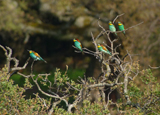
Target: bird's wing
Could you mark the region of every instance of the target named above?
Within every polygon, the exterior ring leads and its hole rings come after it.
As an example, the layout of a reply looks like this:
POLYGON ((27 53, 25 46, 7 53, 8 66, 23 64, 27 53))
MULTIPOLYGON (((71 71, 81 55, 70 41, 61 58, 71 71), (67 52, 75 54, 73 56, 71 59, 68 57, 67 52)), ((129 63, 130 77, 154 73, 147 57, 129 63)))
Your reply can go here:
POLYGON ((125 28, 124 24, 120 23, 123 25, 120 25, 124 28, 125 28))
POLYGON ((39 54, 35 52, 34 54, 38 57, 40 57, 40 55, 39 54))
POLYGON ((80 45, 82 49, 82 45, 80 43, 80 45))
POLYGON ((113 25, 113 26, 116 30, 115 25, 113 25))
POLYGON ((80 43, 79 39, 76 38, 76 40, 80 43))
POLYGON ((105 46, 101 45, 104 50, 107 51, 107 48, 105 46))

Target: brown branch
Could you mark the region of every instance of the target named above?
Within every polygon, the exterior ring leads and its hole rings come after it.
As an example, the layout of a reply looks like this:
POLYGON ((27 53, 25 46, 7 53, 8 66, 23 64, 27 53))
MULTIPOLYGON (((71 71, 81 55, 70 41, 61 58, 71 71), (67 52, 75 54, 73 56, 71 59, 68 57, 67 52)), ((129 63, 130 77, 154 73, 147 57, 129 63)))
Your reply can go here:
POLYGON ((74 89, 78 91, 80 91, 80 90, 74 87, 69 83, 67 82, 66 84, 74 89))
POLYGON ((127 93, 128 93, 128 88, 127 90, 128 82, 128 77, 129 76, 125 75, 124 82, 124 94, 127 101, 127 104, 130 104, 131 102, 127 93))
MULTIPOLYGON (((1 44, 0 46, 4 51, 7 59, 6 63, 8 64, 6 64, 7 68, 7 73, 9 74, 10 71, 10 64, 12 51, 9 47, 4 48, 1 44), (7 50, 8 48, 9 52, 7 50)), ((9 79, 10 75, 9 75, 8 75, 7 79, 9 79)))
POLYGON ((87 86, 87 88, 102 87, 106 86, 111 87, 112 87, 116 85, 120 85, 124 83, 115 83, 111 84, 105 83, 98 83, 100 84, 95 84, 87 86))
MULTIPOLYGON (((131 102, 129 96, 128 96, 128 88, 127 87, 128 87, 128 79, 129 79, 129 76, 128 77, 129 73, 130 73, 131 69, 130 65, 129 65, 129 69, 128 72, 125 72, 125 74, 124 74, 124 94, 127 101, 127 104, 131 104, 131 102)), ((128 53, 128 50, 127 53, 129 56, 131 61, 131 65, 132 65, 132 59, 129 53, 128 53)), ((126 69, 124 68, 124 71, 126 71, 126 69)), ((130 64, 128 63, 128 64, 130 64)), ((127 66, 126 66, 127 67, 127 66)))
POLYGON ((123 14, 121 14, 117 16, 116 17, 113 21, 113 24, 117 19, 117 18, 125 14, 124 12, 123 14))
POLYGON ((157 40, 153 43, 148 46, 147 51, 147 55, 149 55, 149 52, 152 47, 160 43, 160 36, 159 34, 158 40, 157 40))
POLYGON ((47 107, 45 100, 41 98, 38 94, 33 93, 33 95, 37 96, 44 104, 45 107, 47 107))
MULTIPOLYGON (((144 22, 141 22, 137 24, 127 28, 124 30, 123 31, 126 31, 137 26, 138 26, 144 22)), ((121 31, 116 31, 116 33, 118 33, 123 32, 121 31)))
POLYGON ((109 94, 108 92, 107 101, 107 105, 106 103, 105 108, 107 108, 109 104, 109 98, 110 94, 117 88, 110 90, 109 94))
POLYGON ((6 49, 1 45, 0 46, 4 51, 7 58, 8 54, 8 53, 6 49))
POLYGON ((152 69, 159 69, 160 67, 160 66, 158 67, 151 67, 150 65, 148 66, 152 69))
POLYGON ((61 102, 61 100, 54 102, 51 107, 52 108, 48 111, 48 115, 52 115, 53 112, 55 107, 57 107, 55 106, 61 102))
MULTIPOLYGON (((68 102, 65 98, 69 97, 67 95, 62 97, 60 97, 57 93, 56 95, 52 95, 43 91, 40 87, 37 81, 38 80, 38 76, 40 76, 39 74, 36 79, 35 81, 32 75, 31 76, 31 77, 33 81, 36 85, 39 91, 43 94, 49 97, 53 97, 52 98, 58 99, 65 102, 68 107, 68 102)), ((42 74, 45 75, 49 75, 47 74, 42 74)))
POLYGON ((82 100, 83 95, 82 91, 83 93, 83 88, 82 88, 77 96, 76 100, 71 104, 68 105, 68 112, 71 113, 71 109, 74 107, 82 100))
POLYGON ((25 69, 27 65, 30 58, 29 57, 23 67, 18 67, 19 63, 19 59, 18 61, 15 57, 11 57, 12 55, 12 49, 6 46, 6 48, 4 48, 1 44, 0 47, 4 50, 7 60, 6 64, 7 62, 6 66, 7 64, 7 70, 8 76, 7 74, 7 79, 9 79, 11 75, 9 72, 12 71, 16 71, 20 70, 25 69), (10 63, 11 61, 15 61, 13 62, 15 63, 13 68, 10 68, 10 63))
POLYGON ((95 40, 92 32, 91 31, 91 35, 93 43, 95 45, 95 49, 97 53, 98 51, 97 44, 95 40))
MULTIPOLYGON (((31 76, 29 75, 25 75, 19 72, 16 73, 26 78, 29 78, 31 76)), ((33 74, 32 76, 34 76, 33 74)))
POLYGON ((19 61, 15 58, 14 57, 15 63, 15 67, 10 69, 12 70, 10 71, 20 70, 25 69, 28 64, 28 63, 30 59, 30 57, 29 57, 23 66, 24 67, 17 67, 19 63, 19 61))

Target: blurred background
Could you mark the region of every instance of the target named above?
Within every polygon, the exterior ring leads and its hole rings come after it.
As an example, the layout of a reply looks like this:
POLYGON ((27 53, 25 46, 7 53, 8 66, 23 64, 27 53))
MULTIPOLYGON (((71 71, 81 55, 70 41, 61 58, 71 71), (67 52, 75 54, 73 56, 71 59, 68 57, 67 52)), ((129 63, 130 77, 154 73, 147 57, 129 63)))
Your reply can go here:
MULTIPOLYGON (((160 49, 160 1, 158 0, 90 0, 0 0, 0 44, 4 46, 8 46, 13 49, 13 56, 20 60, 20 65, 22 66, 28 58, 29 56, 27 49, 37 51, 48 63, 46 64, 42 61, 37 61, 34 65, 34 72, 38 73, 49 72, 54 72, 56 68, 60 68, 64 71, 67 64, 69 67, 69 73, 67 74, 72 74, 74 76, 83 76, 85 73, 87 77, 99 75, 100 69, 100 65, 98 61, 92 56, 85 54, 86 55, 79 54, 74 52, 73 43, 73 38, 78 38, 81 42, 83 46, 91 50, 95 50, 94 46, 92 42, 91 33, 92 31, 94 36, 98 35, 101 30, 97 23, 98 19, 105 29, 108 29, 108 23, 111 19, 111 21, 118 15, 125 13, 124 15, 120 17, 116 20, 115 25, 117 28, 117 22, 120 21, 125 24, 125 28, 135 25, 143 21, 144 23, 128 30, 126 33, 128 37, 126 38, 122 33, 118 33, 119 38, 118 39, 117 44, 121 43, 123 45, 119 48, 120 56, 122 57, 127 53, 127 49, 133 56, 133 60, 139 61, 142 69, 148 68, 148 65, 155 66, 160 66, 160 49)), ((0 67, 4 66, 6 60, 5 58, 4 51, 0 48, 0 67)), ((106 39, 106 36, 102 36, 98 42, 100 43, 105 42, 109 45, 106 39)), ((30 60, 29 64, 24 72, 30 72, 30 66, 32 61, 30 60)), ((159 77, 160 72, 156 70, 153 71, 155 76, 159 77)))

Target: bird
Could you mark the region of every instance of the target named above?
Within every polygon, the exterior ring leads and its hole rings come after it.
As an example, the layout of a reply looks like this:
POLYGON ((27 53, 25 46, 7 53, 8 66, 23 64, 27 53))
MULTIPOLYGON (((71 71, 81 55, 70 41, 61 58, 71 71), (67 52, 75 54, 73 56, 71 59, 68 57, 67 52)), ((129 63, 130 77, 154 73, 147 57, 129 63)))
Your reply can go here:
POLYGON ((40 60, 45 61, 43 62, 47 63, 38 53, 32 50, 28 50, 30 54, 30 55, 35 61, 40 60))
POLYGON ((125 30, 124 25, 120 22, 118 22, 118 26, 119 30, 123 32, 124 36, 125 34, 125 30))
POLYGON ((73 39, 74 44, 76 48, 77 48, 81 51, 83 51, 81 43, 79 40, 80 39, 75 38, 77 39, 73 39))
MULTIPOLYGON (((112 32, 116 32, 116 28, 115 27, 111 21, 109 21, 109 30, 112 32)), ((116 35, 117 37, 117 33, 113 33, 116 35)))
POLYGON ((100 44, 98 44, 98 50, 108 54, 111 55, 111 53, 104 45, 100 44))

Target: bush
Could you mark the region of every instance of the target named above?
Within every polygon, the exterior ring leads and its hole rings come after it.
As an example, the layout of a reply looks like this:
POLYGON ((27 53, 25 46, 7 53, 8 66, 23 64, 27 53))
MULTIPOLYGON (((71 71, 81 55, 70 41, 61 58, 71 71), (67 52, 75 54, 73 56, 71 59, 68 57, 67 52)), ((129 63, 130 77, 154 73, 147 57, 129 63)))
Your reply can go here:
MULTIPOLYGON (((140 70, 140 66, 138 62, 132 60, 132 56, 127 50, 127 54, 122 58, 119 57, 119 53, 117 49, 121 44, 116 45, 115 43, 118 39, 111 30, 106 30, 98 23, 99 26, 102 30, 98 36, 94 37, 92 33, 91 34, 93 42, 95 46, 95 51, 92 51, 86 48, 81 49, 75 45, 74 47, 77 53, 84 53, 92 55, 97 59, 101 65, 101 72, 97 78, 86 78, 85 75, 78 78, 78 82, 69 79, 67 72, 68 70, 68 66, 66 66, 66 70, 63 75, 60 70, 61 69, 56 69, 54 76, 54 80, 50 81, 48 77, 53 75, 47 74, 43 74, 33 75, 34 65, 35 60, 34 59, 31 65, 31 72, 28 76, 17 71, 25 69, 28 64, 29 58, 26 62, 23 67, 19 67, 19 62, 16 58, 12 57, 12 50, 8 47, 4 48, 1 44, 0 46, 4 51, 7 58, 7 62, 5 66, 1 69, 0 74, 0 109, 2 114, 50 114, 48 115, 55 114, 95 114, 99 115, 106 114, 159 114, 160 104, 160 85, 152 74, 152 71, 149 69, 144 70, 140 70), (105 52, 101 50, 97 47, 98 43, 97 39, 101 39, 99 37, 105 34, 109 42, 111 43, 111 47, 104 43, 104 45, 110 49, 110 53, 106 54, 105 52), (25 83, 23 87, 19 87, 18 85, 14 85, 12 80, 8 78, 12 76, 11 72, 15 72, 25 78, 25 83), (30 88, 34 86, 32 85, 36 86, 41 94, 46 96, 46 99, 38 94, 34 94, 35 96, 34 98, 26 99, 23 93, 30 88), (11 60, 15 63, 14 67, 11 67, 11 60), (33 80, 33 84, 29 83, 29 79, 33 80), (114 37, 111 40, 110 36, 112 33, 114 37), (44 90, 43 87, 46 87, 47 90, 44 90), (114 98, 111 98, 111 94, 114 98)), ((117 18, 123 15, 118 15, 113 22, 114 23, 117 18)), ((135 27, 133 26, 125 30, 125 31, 129 29, 135 27)), ((123 31, 116 31, 117 34, 123 31)), ((107 48, 102 48, 105 49, 107 52, 107 48)))

